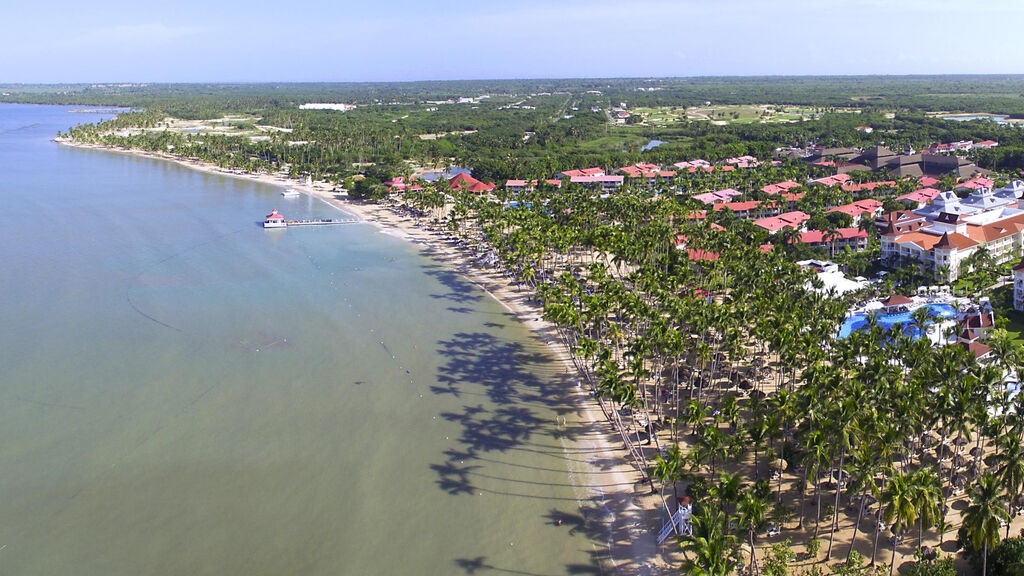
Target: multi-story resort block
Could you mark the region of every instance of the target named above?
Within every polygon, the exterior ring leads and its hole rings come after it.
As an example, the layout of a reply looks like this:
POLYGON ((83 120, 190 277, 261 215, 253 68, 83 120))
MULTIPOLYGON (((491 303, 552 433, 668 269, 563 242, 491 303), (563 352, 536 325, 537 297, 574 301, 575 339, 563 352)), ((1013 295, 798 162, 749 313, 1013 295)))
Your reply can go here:
POLYGON ((938 194, 932 203, 912 211, 891 214, 884 220, 881 239, 881 253, 883 261, 890 265, 902 265, 916 262, 924 269, 933 270, 938 279, 954 281, 959 275, 962 261, 984 247, 997 264, 1021 257, 1024 244, 1024 183, 1015 181, 1001 189, 978 188, 961 200, 952 190, 938 194))

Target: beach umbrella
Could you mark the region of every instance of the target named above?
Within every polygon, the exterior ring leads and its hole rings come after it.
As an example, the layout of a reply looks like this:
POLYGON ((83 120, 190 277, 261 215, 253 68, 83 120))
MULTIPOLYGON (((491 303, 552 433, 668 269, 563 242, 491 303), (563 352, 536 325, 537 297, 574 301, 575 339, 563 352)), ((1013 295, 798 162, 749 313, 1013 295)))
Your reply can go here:
POLYGON ((785 471, 788 467, 788 461, 781 459, 774 459, 770 462, 769 466, 771 470, 780 470, 785 471))
POLYGON ((947 445, 940 445, 935 449, 936 457, 940 460, 947 460, 952 457, 953 450, 947 445))
POLYGON ((760 390, 754 390, 750 391, 749 395, 750 397, 754 397, 756 396, 762 399, 766 397, 765 393, 760 390))
POLYGON ((976 461, 971 467, 972 476, 976 478, 984 473, 985 469, 985 465, 980 461, 976 461))
POLYGON ((753 386, 752 382, 748 379, 744 378, 739 383, 739 388, 746 390, 750 390, 754 387, 753 386))

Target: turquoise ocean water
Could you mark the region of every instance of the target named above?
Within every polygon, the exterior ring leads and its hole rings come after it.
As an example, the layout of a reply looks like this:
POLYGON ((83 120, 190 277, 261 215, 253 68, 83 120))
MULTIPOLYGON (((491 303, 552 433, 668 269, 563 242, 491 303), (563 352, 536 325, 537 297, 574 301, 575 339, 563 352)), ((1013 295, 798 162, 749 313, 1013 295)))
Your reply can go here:
POLYGON ((0 179, 2 268, 0 279, 0 573, 101 575, 406 574, 555 574, 595 572, 596 536, 580 523, 579 451, 557 418, 574 414, 561 366, 499 304, 458 276, 420 255, 415 247, 366 225, 267 231, 257 223, 273 207, 294 218, 339 217, 337 210, 309 197, 282 199, 279 188, 120 153, 63 147, 49 141, 59 129, 100 118, 63 107, 0 105, 0 179))

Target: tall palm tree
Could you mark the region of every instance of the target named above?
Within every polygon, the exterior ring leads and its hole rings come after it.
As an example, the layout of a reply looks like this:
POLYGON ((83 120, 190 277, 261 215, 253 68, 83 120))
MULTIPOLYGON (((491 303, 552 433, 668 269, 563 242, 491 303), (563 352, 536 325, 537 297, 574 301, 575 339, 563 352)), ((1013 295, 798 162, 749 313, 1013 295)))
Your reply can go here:
POLYGON ((892 576, 894 569, 895 557, 900 535, 905 527, 916 521, 917 511, 914 500, 914 490, 907 475, 903 473, 895 473, 890 477, 882 494, 881 502, 884 506, 884 521, 892 526, 892 531, 894 535, 890 568, 890 576, 892 576))
POLYGON ((963 517, 963 525, 966 530, 968 539, 973 549, 982 552, 983 568, 982 576, 987 576, 987 558, 988 550, 999 543, 999 530, 1001 521, 1009 522, 1009 516, 1005 507, 1005 497, 1000 494, 1000 487, 995 475, 987 471, 978 481, 971 491, 971 503, 965 511, 963 517))
MULTIPOLYGON (((995 457, 998 466, 996 472, 998 481, 1007 494, 1007 513, 1011 516, 1010 512, 1020 497, 1024 486, 1024 449, 1022 449, 1020 440, 1015 436, 1002 436, 999 443, 1000 448, 995 457)), ((1009 537, 1009 521, 1006 527, 1005 539, 1009 537)))
POLYGON ((693 533, 692 537, 681 541, 680 545, 686 557, 681 566, 685 573, 697 576, 726 576, 732 572, 736 539, 735 535, 728 533, 726 529, 727 517, 723 511, 701 506, 700 512, 691 519, 693 533))
POLYGON ((918 554, 921 552, 924 530, 938 524, 944 515, 941 507, 942 495, 942 484, 936 473, 931 468, 922 468, 911 473, 909 481, 912 492, 912 500, 917 511, 919 527, 918 554))
POLYGON ((754 543, 754 536, 756 532, 763 528, 766 522, 768 506, 766 502, 748 491, 743 497, 739 504, 738 510, 739 514, 739 526, 747 530, 751 556, 751 563, 755 575, 759 575, 759 569, 756 557, 756 549, 754 543))

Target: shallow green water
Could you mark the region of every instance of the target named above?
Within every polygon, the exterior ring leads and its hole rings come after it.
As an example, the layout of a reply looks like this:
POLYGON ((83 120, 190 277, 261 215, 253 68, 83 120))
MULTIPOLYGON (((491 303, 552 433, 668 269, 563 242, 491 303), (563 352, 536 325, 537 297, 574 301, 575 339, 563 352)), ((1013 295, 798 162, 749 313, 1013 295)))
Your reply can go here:
POLYGON ((517 322, 484 293, 420 255, 415 247, 363 225, 267 232, 257 222, 274 206, 290 217, 335 217, 335 210, 309 198, 282 199, 277 188, 117 153, 64 148, 48 141, 56 131, 97 116, 68 113, 64 107, 0 106, 0 198, 3 206, 0 329, 0 574, 136 575, 593 573, 596 544, 578 524, 578 491, 572 471, 580 454, 555 419, 572 411, 561 370, 517 322))

